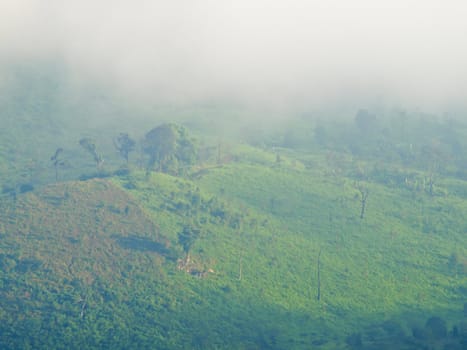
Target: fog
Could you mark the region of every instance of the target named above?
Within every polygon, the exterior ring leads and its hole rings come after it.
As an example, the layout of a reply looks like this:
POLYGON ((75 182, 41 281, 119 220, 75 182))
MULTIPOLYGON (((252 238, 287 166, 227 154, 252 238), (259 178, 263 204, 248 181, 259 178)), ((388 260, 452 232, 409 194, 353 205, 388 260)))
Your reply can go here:
POLYGON ((467 88, 467 46, 465 42, 467 31, 467 5, 465 1, 443 0, 394 0, 388 1, 366 0, 343 1, 283 0, 221 0, 127 1, 2 0, 0 4, 0 62, 5 68, 10 62, 27 61, 64 62, 70 80, 78 84, 103 83, 125 96, 154 102, 185 105, 218 101, 250 105, 261 105, 282 108, 297 106, 304 108, 337 104, 363 105, 378 103, 441 111, 465 107, 465 92, 467 88))

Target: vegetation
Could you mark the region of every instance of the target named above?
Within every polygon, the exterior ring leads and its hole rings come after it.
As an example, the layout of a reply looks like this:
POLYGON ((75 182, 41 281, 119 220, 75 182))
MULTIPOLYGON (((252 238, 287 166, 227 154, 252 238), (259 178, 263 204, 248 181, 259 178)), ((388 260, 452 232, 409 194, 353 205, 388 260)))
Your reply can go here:
POLYGON ((396 113, 382 118, 375 112, 362 110, 353 118, 339 123, 301 119, 282 127, 255 134, 254 142, 243 142, 238 138, 220 140, 197 128, 196 140, 184 126, 159 122, 136 131, 127 124, 117 125, 130 132, 117 134, 113 129, 100 128, 99 152, 90 130, 67 130, 65 125, 45 123, 37 126, 38 135, 66 135, 74 142, 48 137, 64 149, 32 139, 36 147, 27 150, 23 128, 35 118, 17 118, 15 122, 4 112, 14 138, 0 130, 0 169, 5 169, 0 204, 0 348, 9 349, 68 348, 181 349, 464 349, 467 343, 467 259, 466 232, 467 190, 465 161, 467 128, 459 122, 396 113), (93 157, 98 173, 79 149, 77 141, 93 157))
POLYGON ((58 149, 54 152, 56 153, 49 159, 53 162, 53 164, 55 171, 55 181, 58 181, 58 169, 66 165, 66 162, 61 157, 63 150, 62 148, 56 148, 58 149))
POLYGON ((86 151, 92 155, 98 169, 102 166, 103 160, 104 162, 102 155, 98 152, 97 147, 94 140, 90 138, 82 138, 79 142, 79 143, 86 151))
POLYGON ((128 133, 120 133, 118 137, 114 140, 114 145, 115 147, 126 162, 128 165, 129 159, 129 153, 133 151, 134 151, 136 142, 131 138, 129 137, 128 133))
POLYGON ((172 124, 163 124, 148 132, 145 137, 143 144, 143 151, 149 156, 149 160, 147 164, 147 171, 152 170, 157 163, 159 171, 178 173, 185 167, 194 164, 196 157, 196 150, 192 139, 188 136, 185 128, 172 124))

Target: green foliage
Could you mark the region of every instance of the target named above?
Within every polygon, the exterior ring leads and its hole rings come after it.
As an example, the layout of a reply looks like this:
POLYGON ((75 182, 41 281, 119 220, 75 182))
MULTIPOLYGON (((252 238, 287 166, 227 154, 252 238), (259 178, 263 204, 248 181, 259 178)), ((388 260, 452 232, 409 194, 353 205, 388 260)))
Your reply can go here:
POLYGON ((196 149, 192 139, 188 135, 186 129, 180 126, 173 124, 163 124, 148 132, 145 137, 143 144, 143 151, 150 157, 147 166, 148 172, 158 163, 158 170, 166 172, 177 173, 185 167, 192 165, 196 160, 196 149))
POLYGON ((186 254, 189 254, 190 251, 192 246, 199 237, 201 233, 201 230, 197 227, 193 225, 185 225, 182 230, 178 235, 178 242, 182 245, 183 249, 186 254))
POLYGON ((134 151, 136 143, 133 139, 129 137, 128 133, 120 133, 116 139, 114 139, 114 145, 116 149, 117 149, 119 153, 125 160, 128 165, 129 159, 129 153, 133 151, 134 151))
POLYGON ((153 129, 146 134, 143 147, 144 152, 149 155, 148 169, 151 169, 158 161, 159 165, 159 171, 162 171, 163 162, 173 155, 175 153, 176 145, 176 136, 173 128, 168 124, 164 124, 153 129))
MULTIPOLYGON (((398 118, 384 120, 369 112, 344 126, 325 121, 315 128, 304 119, 268 138, 254 140, 261 148, 229 141, 204 141, 208 154, 196 168, 197 146, 184 127, 166 123, 148 132, 142 146, 151 166, 158 166, 162 172, 146 176, 134 157, 124 171, 116 170, 120 161, 109 162, 108 171, 81 177, 83 181, 55 182, 37 158, 51 168, 62 153, 56 151, 52 166, 48 160, 56 145, 27 150, 26 142, 15 142, 15 137, 24 140, 24 128, 35 118, 8 119, 8 133, 2 133, 0 172, 6 169, 0 208, 0 348, 309 349, 342 349, 353 347, 385 349, 423 347, 460 349, 466 333, 461 308, 467 288, 467 252, 465 244, 467 187, 460 165, 465 145, 463 129, 444 122, 398 118), (320 258, 320 301, 316 300, 317 280, 316 262, 321 248, 325 253, 320 258), (362 221, 363 194, 370 193, 362 221), (458 328, 458 337, 451 336, 452 327, 458 328), (427 322, 432 316, 440 320, 427 322)), ((75 169, 64 168, 60 179, 76 179, 81 170, 89 171, 80 153, 62 142, 71 137, 69 130, 60 141, 75 169)), ((49 126, 32 124, 39 130, 34 145, 39 145, 43 135, 61 134, 49 126)), ((99 138, 106 155, 111 153, 113 130, 105 130, 107 138, 99 138)), ((99 165, 99 154, 92 139, 87 139, 85 148, 99 165)), ((131 148, 123 135, 116 150, 131 148)), ((28 101, 27 108, 46 111, 46 106, 31 106, 28 101)))

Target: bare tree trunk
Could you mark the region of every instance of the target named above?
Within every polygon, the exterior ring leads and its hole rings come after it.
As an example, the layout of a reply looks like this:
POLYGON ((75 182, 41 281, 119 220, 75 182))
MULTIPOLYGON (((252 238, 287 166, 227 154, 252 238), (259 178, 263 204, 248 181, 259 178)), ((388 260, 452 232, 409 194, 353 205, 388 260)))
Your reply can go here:
POLYGON ((241 282, 242 278, 242 263, 243 257, 244 256, 240 255, 239 264, 239 276, 238 278, 241 282))
POLYGON ((361 208, 360 219, 363 219, 364 217, 366 207, 366 203, 368 196, 368 190, 361 188, 359 188, 359 189, 361 196, 361 208))
POLYGON ((83 319, 85 315, 85 310, 87 306, 87 296, 83 299, 82 297, 81 302, 82 302, 80 314, 80 318, 83 319))
POLYGON ((321 297, 321 283, 320 274, 321 266, 320 264, 321 248, 318 255, 317 266, 317 300, 320 301, 321 297))

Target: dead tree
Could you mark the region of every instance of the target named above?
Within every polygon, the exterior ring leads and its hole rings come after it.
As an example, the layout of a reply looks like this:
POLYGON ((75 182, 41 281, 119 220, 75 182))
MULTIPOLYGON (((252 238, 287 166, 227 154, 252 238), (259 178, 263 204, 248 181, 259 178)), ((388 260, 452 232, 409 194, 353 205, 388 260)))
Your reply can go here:
POLYGON ((90 138, 82 138, 79 142, 80 145, 89 153, 93 156, 94 160, 96 163, 97 168, 100 169, 104 161, 102 155, 98 152, 96 144, 94 140, 90 138))
POLYGON ((242 273, 243 261, 243 257, 242 253, 240 253, 239 264, 239 271, 238 280, 241 281, 242 279, 243 274, 242 273))
POLYGON ((58 168, 61 167, 65 166, 66 164, 65 160, 61 159, 60 156, 60 155, 63 151, 63 149, 61 148, 56 148, 58 149, 54 152, 56 153, 49 159, 53 162, 53 165, 55 169, 55 180, 57 183, 58 179, 58 168))
POLYGON ((239 227, 238 233, 240 236, 241 248, 239 256, 239 265, 238 280, 241 281, 243 277, 243 258, 246 246, 245 237, 245 232, 241 233, 240 229, 239 227))
POLYGON ((80 319, 83 319, 85 315, 85 311, 87 307, 87 294, 85 297, 80 299, 79 302, 82 303, 81 306, 80 315, 80 319))
POLYGON ((321 297, 321 266, 320 262, 321 252, 321 248, 318 255, 317 264, 317 300, 320 301, 321 297))
POLYGON ((360 219, 363 219, 365 214, 367 199, 369 194, 369 190, 368 189, 361 186, 358 186, 358 189, 360 193, 360 198, 361 208, 360 215, 360 219))

